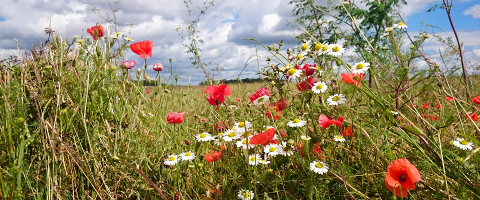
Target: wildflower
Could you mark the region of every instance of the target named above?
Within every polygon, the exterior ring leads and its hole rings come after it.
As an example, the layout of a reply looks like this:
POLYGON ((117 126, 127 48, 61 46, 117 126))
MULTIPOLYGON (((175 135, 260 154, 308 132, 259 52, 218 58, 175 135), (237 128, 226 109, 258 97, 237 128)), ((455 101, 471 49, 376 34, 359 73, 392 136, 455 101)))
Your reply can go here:
POLYGON ((436 116, 438 117, 430 116, 430 119, 436 121, 438 121, 438 118, 440 117, 436 116))
POLYGON ((259 160, 259 163, 266 165, 271 164, 269 163, 271 162, 266 159, 263 159, 259 160))
POLYGON ((275 128, 270 128, 264 132, 257 134, 250 138, 249 143, 250 144, 260 144, 264 145, 268 143, 268 142, 274 138, 276 130, 275 128))
MULTIPOLYGON (((255 145, 249 144, 247 142, 247 138, 245 138, 236 142, 236 146, 240 148, 240 147, 244 149, 248 149, 254 146, 255 145)), ((250 141, 249 138, 248 141, 250 141)))
POLYGON ((249 158, 249 165, 257 165, 262 159, 259 154, 253 154, 255 155, 250 155, 249 158))
POLYGON ((480 104, 480 95, 478 96, 477 96, 473 98, 472 99, 473 103, 478 104, 480 104))
POLYGON ((249 97, 251 101, 254 105, 261 105, 268 101, 270 97, 270 93, 268 87, 265 87, 258 89, 256 92, 249 97))
POLYGON ((310 137, 306 135, 302 135, 299 137, 303 140, 307 141, 311 140, 311 137, 310 137))
POLYGON ((242 190, 244 189, 240 190, 238 194, 238 198, 240 198, 242 200, 253 200, 254 196, 254 195, 253 191, 247 190, 242 190))
POLYGON ((327 171, 328 173, 328 167, 325 163, 316 161, 312 161, 314 162, 310 163, 310 170, 311 170, 316 173, 321 174, 321 175, 326 173, 327 171))
POLYGON ((186 161, 193 160, 195 158, 195 154, 190 151, 183 153, 179 155, 181 159, 182 160, 186 161))
POLYGON ((198 141, 203 142, 210 141, 214 139, 214 137, 210 136, 212 135, 207 132, 204 132, 200 134, 195 136, 197 140, 198 141))
POLYGON ((327 53, 330 54, 328 55, 334 56, 336 57, 341 55, 345 52, 345 48, 342 47, 342 45, 333 44, 331 45, 330 46, 331 51, 327 53))
POLYGON ((287 123, 288 126, 291 127, 303 127, 306 123, 306 121, 298 119, 297 117, 295 120, 294 118, 294 120, 287 123))
POLYGON ((357 63, 353 66, 352 67, 352 73, 363 73, 363 74, 367 72, 369 68, 369 66, 370 64, 363 61, 358 63, 357 63))
POLYGON ((128 69, 132 69, 135 65, 136 61, 134 60, 130 61, 125 61, 121 63, 121 66, 125 66, 123 67, 128 70, 128 69))
POLYGON ((214 162, 220 159, 221 156, 221 152, 217 151, 215 151, 210 154, 206 154, 204 157, 207 162, 214 162))
POLYGON ((311 90, 313 85, 315 85, 316 81, 312 78, 314 77, 312 77, 308 78, 306 81, 300 82, 302 83, 297 84, 297 88, 299 91, 310 90, 311 90))
POLYGON ((453 140, 453 145, 454 145, 459 148, 463 150, 471 150, 474 148, 471 146, 474 146, 472 142, 469 142, 462 138, 457 138, 454 142, 453 140))
POLYGON ((312 90, 315 94, 324 93, 328 88, 327 84, 324 82, 323 82, 319 81, 321 82, 317 82, 312 86, 311 90, 312 88, 312 90))
POLYGON ((295 80, 299 78, 301 76, 302 72, 301 70, 296 69, 293 67, 292 67, 287 70, 287 74, 286 76, 288 80, 295 80))
POLYGON ((478 121, 478 115, 475 113, 469 112, 465 117, 470 119, 474 121, 478 121))
POLYGON ((389 27, 385 28, 386 33, 387 32, 389 32, 393 31, 394 28, 392 27, 389 27))
POLYGON ((237 129, 243 129, 245 130, 252 127, 252 123, 248 121, 244 121, 242 122, 238 122, 234 124, 234 128, 237 129))
POLYGON ((211 95, 207 96, 207 101, 212 105, 217 105, 216 110, 218 110, 220 104, 221 104, 225 101, 225 97, 230 95, 231 94, 231 90, 229 86, 225 84, 218 84, 220 85, 208 86, 204 91, 204 93, 207 93, 211 95))
POLYGON ((157 63, 153 65, 153 66, 154 71, 161 72, 159 71, 163 71, 164 67, 161 63, 157 63))
POLYGON ((454 102, 452 101, 455 101, 455 97, 448 97, 450 96, 446 97, 446 100, 454 102))
POLYGON ((280 99, 278 102, 269 104, 269 107, 274 108, 275 108, 276 111, 280 111, 282 110, 288 105, 286 100, 284 99, 280 99))
POLYGON ((146 40, 144 41, 135 43, 130 45, 131 50, 135 53, 139 55, 142 59, 144 59, 148 56, 152 57, 152 52, 153 42, 148 40, 146 40))
POLYGON ((302 68, 297 65, 296 64, 295 69, 300 70, 302 71, 302 75, 309 76, 313 75, 315 71, 316 67, 316 64, 305 64, 302 68))
POLYGON ((441 104, 437 104, 436 107, 438 109, 442 109, 442 108, 441 104))
POLYGON ((331 125, 333 124, 338 126, 341 130, 342 128, 342 123, 344 118, 342 117, 340 117, 336 120, 334 120, 330 117, 326 116, 322 114, 323 115, 320 115, 318 120, 319 126, 323 128, 327 128, 331 125))
POLYGON ((345 127, 345 130, 340 132, 343 133, 341 134, 345 137, 354 137, 355 135, 355 133, 352 127, 345 127))
POLYGON ((422 107, 423 108, 427 109, 429 106, 428 107, 428 102, 425 102, 424 106, 423 104, 422 107))
POLYGON ((185 115, 182 111, 182 113, 178 113, 177 112, 173 113, 169 113, 167 119, 167 120, 170 124, 174 123, 172 124, 178 124, 182 123, 185 117, 185 115))
POLYGON ((278 114, 274 116, 273 117, 272 112, 268 111, 264 114, 269 118, 274 120, 278 120, 280 117, 281 114, 282 116, 282 111, 279 111, 277 112, 278 114))
POLYGON ((279 145, 275 144, 269 144, 264 147, 264 152, 269 156, 275 156, 279 154, 279 149, 281 149, 281 147, 279 145))
POLYGON ((327 103, 330 105, 337 105, 345 103, 346 99, 343 94, 334 94, 336 95, 329 96, 327 100, 327 103))
POLYGON ((343 136, 337 135, 335 136, 334 137, 334 141, 341 142, 345 142, 345 138, 343 136))
POLYGON ((281 145, 280 146, 282 147, 280 155, 281 154, 285 156, 289 156, 293 155, 292 147, 291 146, 289 147, 288 143, 284 141, 283 141, 281 145))
POLYGON ((332 51, 331 50, 329 43, 328 45, 328 43, 324 43, 321 49, 321 53, 323 54, 327 54, 332 51))
POLYGON ((104 32, 105 34, 104 29, 102 25, 97 25, 92 27, 88 29, 87 28, 87 33, 91 34, 94 40, 96 40, 104 36, 104 32))
POLYGON ((388 190, 389 190, 399 197, 406 198, 407 196, 407 190, 411 190, 415 189, 415 183, 421 180, 420 174, 415 166, 410 163, 407 159, 398 159, 393 161, 389 164, 387 168, 387 172, 385 180, 385 184, 388 190))
POLYGON ((404 29, 405 27, 405 29, 409 27, 403 22, 399 22, 401 23, 396 24, 395 23, 393 27, 395 28, 404 29))
POLYGON ((150 90, 146 90, 146 93, 149 94, 150 94, 151 91, 150 90))
POLYGON ((342 81, 343 81, 347 83, 352 84, 358 87, 360 87, 361 83, 361 81, 363 78, 363 73, 350 73, 344 74, 346 73, 341 73, 342 77, 342 81))
POLYGON ((313 153, 318 155, 319 154, 323 153, 323 151, 319 145, 318 142, 314 144, 313 153))
POLYGON ((167 158, 164 162, 165 165, 175 165, 178 161, 178 156, 176 155, 170 155, 169 154, 168 159, 167 158))
POLYGON ((235 130, 230 129, 225 132, 224 132, 223 136, 223 140, 226 142, 232 141, 240 138, 240 135, 235 132, 235 130))

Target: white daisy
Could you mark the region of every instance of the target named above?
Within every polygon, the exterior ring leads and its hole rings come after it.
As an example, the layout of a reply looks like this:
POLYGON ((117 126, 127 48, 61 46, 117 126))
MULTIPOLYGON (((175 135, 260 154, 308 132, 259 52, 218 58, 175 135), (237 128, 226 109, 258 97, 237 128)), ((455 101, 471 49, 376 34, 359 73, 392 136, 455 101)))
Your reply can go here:
POLYGON ((254 195, 253 191, 247 190, 242 190, 244 189, 240 190, 238 194, 238 198, 240 198, 242 200, 253 200, 254 196, 254 195))
POLYGON ((264 147, 264 152, 269 156, 275 156, 279 154, 279 149, 283 148, 276 144, 270 144, 264 147))
POLYGON ((331 50, 330 45, 328 43, 324 43, 319 52, 322 54, 328 54, 331 50))
POLYGON ((271 164, 269 163, 271 162, 266 159, 261 159, 263 160, 259 160, 259 163, 266 165, 271 164))
POLYGON ((394 27, 389 27, 385 28, 386 33, 387 32, 389 32, 393 31, 394 27))
POLYGON ((454 142, 453 140, 453 144, 457 147, 463 150, 472 150, 474 145, 473 144, 472 142, 469 142, 462 138, 457 138, 454 142))
POLYGON ((261 162, 262 159, 260 155, 258 154, 253 154, 255 155, 250 155, 249 158, 249 165, 256 165, 261 162))
POLYGON ((181 159, 182 160, 186 161, 193 160, 195 158, 195 154, 190 151, 183 153, 179 155, 181 159))
POLYGON ((226 142, 232 141, 240 138, 240 134, 237 134, 235 131, 235 130, 230 129, 225 132, 224 132, 223 136, 223 140, 226 142))
POLYGON ((328 167, 325 163, 321 162, 313 161, 314 162, 310 163, 310 169, 314 172, 319 174, 323 174, 327 172, 328 172, 329 167, 328 169, 328 167))
POLYGON ((345 142, 345 138, 344 137, 340 135, 336 135, 334 138, 335 141, 340 142, 345 142))
POLYGON ((316 83, 315 83, 312 88, 312 90, 315 94, 324 93, 328 88, 327 84, 324 82, 320 81, 316 83))
POLYGON ((248 121, 243 121, 245 122, 238 122, 234 124, 234 128, 237 129, 244 129, 244 130, 249 128, 252 127, 252 123, 248 121))
POLYGON ((330 105, 337 105, 345 103, 346 99, 343 94, 334 94, 336 95, 329 96, 327 100, 327 103, 330 105))
POLYGON ((303 135, 299 137, 302 138, 300 139, 307 141, 308 141, 312 138, 306 135, 303 135))
POLYGON ((245 138, 236 142, 236 146, 240 148, 240 147, 244 149, 251 148, 255 146, 256 145, 250 144, 247 143, 247 139, 245 138))
POLYGON ((302 74, 302 70, 294 69, 296 68, 292 67, 288 69, 287 72, 288 80, 297 80, 302 74))
POLYGON ((268 101, 270 97, 271 96, 266 95, 262 95, 264 96, 261 96, 253 101, 252 103, 255 105, 261 105, 268 101))
POLYGON ((409 27, 403 22, 398 23, 400 24, 394 24, 393 26, 394 28, 405 29, 409 27))
POLYGON ((294 120, 287 123, 288 126, 291 127, 303 127, 306 123, 306 121, 298 119, 297 117, 295 120, 294 118, 294 120))
POLYGON ((218 138, 220 139, 215 139, 214 142, 215 145, 220 146, 225 142, 223 139, 224 138, 218 138))
POLYGON ((205 132, 200 134, 199 134, 195 136, 197 139, 197 141, 206 142, 206 141, 210 141, 214 139, 214 137, 210 136, 212 135, 207 132, 205 132))
POLYGON ((369 68, 369 66, 370 64, 363 61, 363 62, 356 63, 353 67, 352 65, 352 73, 361 73, 365 74, 369 68))
POLYGON ((293 147, 288 145, 287 142, 283 141, 281 145, 282 149, 281 154, 285 156, 289 156, 293 155, 293 150, 292 152, 293 147))
POLYGON ((315 45, 315 53, 319 53, 323 52, 321 51, 323 46, 324 46, 324 44, 318 43, 315 45))
POLYGON ((333 44, 331 45, 330 46, 331 51, 328 54, 332 56, 340 56, 345 52, 345 48, 342 47, 342 45, 333 44))
POLYGON ((165 161, 164 159, 164 164, 167 165, 175 165, 178 161, 178 156, 176 155, 169 155, 167 159, 165 161))

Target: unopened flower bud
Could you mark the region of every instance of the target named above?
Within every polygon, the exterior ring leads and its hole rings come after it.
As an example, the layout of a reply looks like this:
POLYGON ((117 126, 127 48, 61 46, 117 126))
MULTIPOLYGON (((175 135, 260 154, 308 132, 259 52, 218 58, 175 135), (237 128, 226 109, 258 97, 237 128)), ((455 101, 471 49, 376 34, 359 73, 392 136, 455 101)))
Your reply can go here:
POLYGON ((414 45, 410 45, 409 47, 410 49, 414 49, 416 47, 414 45))
POLYGON ((382 50, 387 50, 387 47, 383 46, 379 48, 382 50))
POLYGON ((137 70, 137 74, 141 74, 141 69, 139 67, 137 70))

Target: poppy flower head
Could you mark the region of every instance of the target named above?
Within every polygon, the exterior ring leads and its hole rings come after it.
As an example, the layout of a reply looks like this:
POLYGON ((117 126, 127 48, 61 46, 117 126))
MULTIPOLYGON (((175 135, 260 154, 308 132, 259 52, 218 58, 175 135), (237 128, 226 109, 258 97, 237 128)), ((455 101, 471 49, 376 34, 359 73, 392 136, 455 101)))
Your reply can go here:
POLYGON ((125 61, 121 63, 121 66, 125 66, 123 67, 128 70, 128 69, 132 69, 135 65, 136 61, 134 60, 130 61, 125 61))
POLYGON ((480 95, 478 96, 477 96, 473 98, 472 99, 473 103, 478 104, 480 104, 480 95))
POLYGON ((352 127, 345 127, 345 130, 341 132, 344 137, 354 137, 355 135, 355 133, 352 127))
POLYGON ((216 161, 215 157, 214 156, 210 154, 206 154, 204 157, 207 162, 212 162, 216 161))
POLYGON ((88 29, 87 28, 87 32, 92 35, 93 39, 96 40, 102 37, 103 37, 104 33, 104 29, 102 25, 97 25, 92 27, 88 29))
POLYGON ((185 115, 182 111, 182 113, 178 113, 174 112, 176 113, 169 113, 167 119, 167 121, 171 124, 178 124, 182 123, 185 117, 185 115))
POLYGON ((336 120, 334 120, 330 117, 326 116, 322 114, 323 115, 320 115, 318 120, 319 126, 323 128, 327 128, 331 125, 333 124, 338 126, 341 130, 342 128, 342 123, 344 118, 342 117, 341 117, 336 120))
POLYGON ((273 117, 272 112, 268 111, 264 114, 271 119, 276 120, 277 120, 281 117, 279 116, 282 115, 282 111, 278 111, 275 113, 279 113, 278 114, 274 116, 273 117))
POLYGON ((423 108, 427 109, 429 106, 428 107, 428 102, 425 102, 424 106, 423 104, 422 107, 423 108))
POLYGON ((347 82, 345 83, 356 85, 354 86, 360 87, 361 83, 361 81, 363 78, 363 73, 346 73, 348 74, 342 73, 342 81, 347 82))
POLYGON ((269 88, 268 87, 265 87, 258 89, 256 92, 249 97, 252 103, 256 105, 260 105, 263 104, 268 101, 268 100, 270 96, 269 88))
POLYGON ((295 67, 296 69, 301 70, 302 70, 302 74, 304 74, 306 76, 310 76, 314 74, 316 66, 316 64, 306 64, 302 67, 301 67, 297 65, 295 67))
POLYGON ((442 109, 442 108, 441 104, 437 104, 436 107, 438 109, 442 109))
MULTIPOLYGON (((257 144, 266 145, 267 143, 267 142, 271 141, 274 136, 276 132, 276 129, 274 128, 270 128, 264 132, 258 134, 253 136, 249 141, 249 144, 257 144)), ((276 144, 278 144, 278 139, 277 142, 276 144)))
POLYGON ((308 78, 306 81, 300 82, 302 83, 297 84, 297 88, 299 91, 310 90, 311 90, 311 89, 316 82, 313 78, 314 77, 312 77, 308 78))
POLYGON ((474 121, 478 121, 478 115, 475 113, 470 113, 472 112, 468 113, 465 117, 465 118, 469 119, 469 118, 473 120, 474 121))
POLYGON ((269 104, 269 107, 274 108, 275 108, 276 111, 280 111, 284 109, 287 105, 288 107, 287 101, 284 99, 280 99, 278 102, 269 104))
POLYGON ((153 65, 153 66, 154 71, 161 72, 159 71, 163 71, 164 67, 161 63, 157 63, 153 65))
POLYGON ((399 159, 393 161, 389 164, 387 168, 387 172, 385 180, 385 184, 387 188, 397 196, 399 197, 406 198, 407 196, 407 190, 411 190, 415 189, 415 182, 421 181, 421 177, 419 172, 414 165, 413 165, 406 159, 399 159))
POLYGON ((450 101, 454 101, 455 99, 455 97, 448 97, 450 96, 446 97, 446 100, 450 101))
POLYGON ((207 96, 207 100, 211 105, 215 105, 217 106, 216 111, 217 109, 218 111, 219 105, 223 103, 225 99, 225 96, 229 96, 231 94, 231 90, 229 86, 224 84, 219 84, 221 85, 208 86, 204 91, 204 93, 207 93, 211 95, 207 96))
POLYGON ((144 59, 148 56, 152 57, 152 52, 153 42, 148 40, 146 40, 144 41, 135 43, 130 45, 130 49, 135 53, 139 55, 142 59, 144 59))

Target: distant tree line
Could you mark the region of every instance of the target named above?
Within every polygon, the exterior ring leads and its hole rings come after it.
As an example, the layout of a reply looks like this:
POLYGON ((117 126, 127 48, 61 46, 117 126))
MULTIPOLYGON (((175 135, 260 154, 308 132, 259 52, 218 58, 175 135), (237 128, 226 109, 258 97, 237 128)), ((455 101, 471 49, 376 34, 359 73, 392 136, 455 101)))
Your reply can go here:
MULTIPOLYGON (((215 81, 215 82, 227 84, 238 83, 253 83, 262 82, 264 81, 260 78, 246 78, 242 79, 234 79, 228 80, 224 79, 215 81)), ((203 81, 205 82, 200 82, 199 85, 208 85, 208 82, 207 82, 203 81)))

